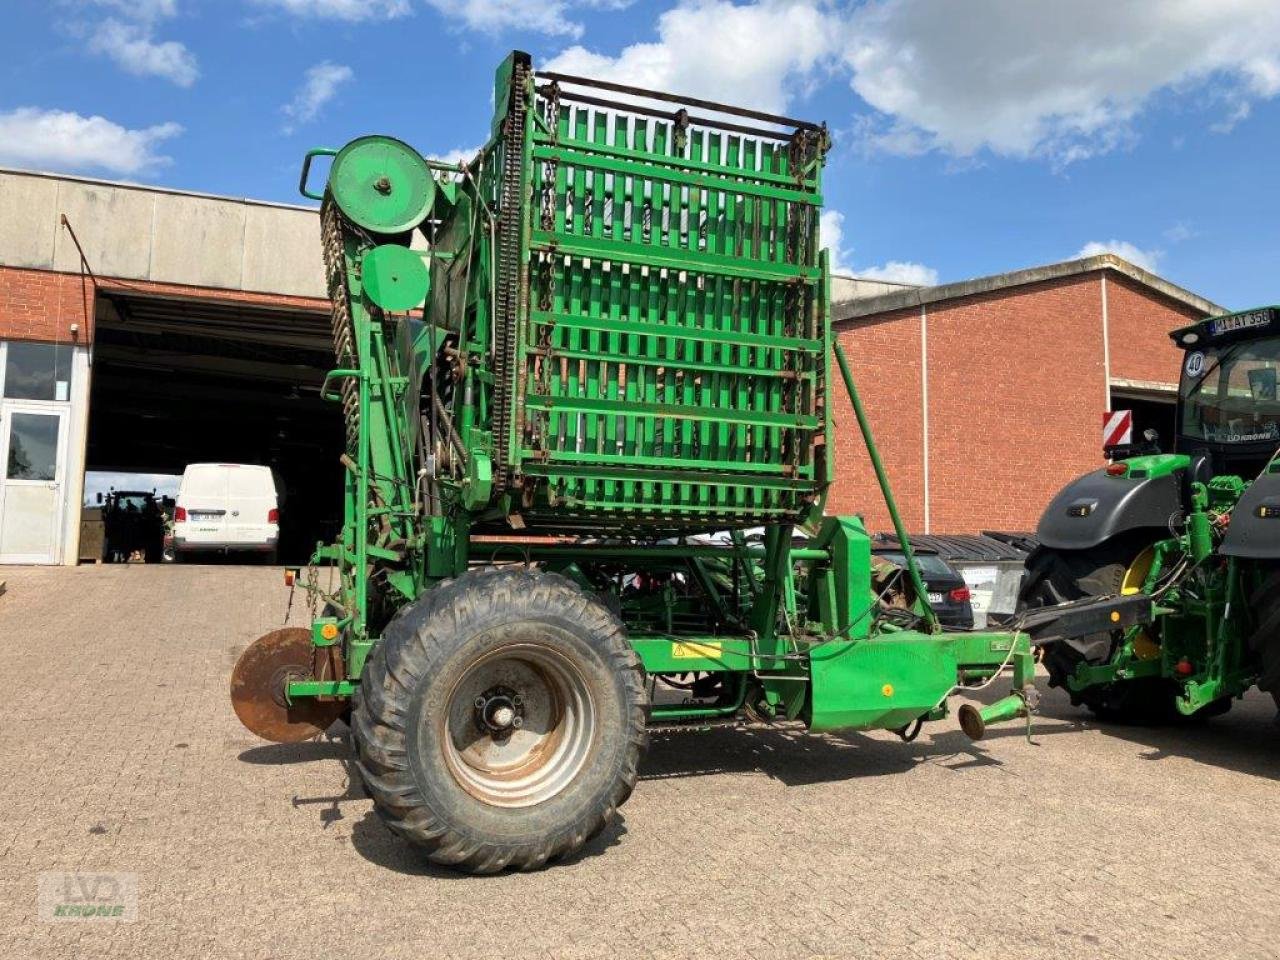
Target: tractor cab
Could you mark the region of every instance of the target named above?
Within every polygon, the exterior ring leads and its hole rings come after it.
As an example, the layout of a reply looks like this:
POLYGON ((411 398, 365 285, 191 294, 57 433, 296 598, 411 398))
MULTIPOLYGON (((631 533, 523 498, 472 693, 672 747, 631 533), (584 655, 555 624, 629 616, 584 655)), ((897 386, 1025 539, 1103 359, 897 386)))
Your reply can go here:
POLYGON ((1276 387, 1280 370, 1280 307, 1271 306, 1214 317, 1172 332, 1171 337, 1184 352, 1180 380, 1176 450, 1196 460, 1206 456, 1209 476, 1229 474, 1251 479, 1264 469, 1280 445, 1280 396, 1276 387))

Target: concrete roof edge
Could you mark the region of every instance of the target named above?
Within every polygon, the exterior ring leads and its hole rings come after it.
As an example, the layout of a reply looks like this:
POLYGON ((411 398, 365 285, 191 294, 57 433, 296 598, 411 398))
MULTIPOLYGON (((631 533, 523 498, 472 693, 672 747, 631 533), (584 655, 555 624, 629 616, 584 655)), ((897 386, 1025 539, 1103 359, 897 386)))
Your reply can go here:
POLYGON ((899 287, 905 289, 919 289, 921 285, 860 275, 852 272, 832 270, 830 275, 834 278, 899 287))
POLYGON ((152 185, 52 172, 0 166, 0 173, 35 178, 117 188, 136 191, 212 200, 316 214, 319 208, 303 205, 223 195, 152 185))
POLYGON ((1006 289, 1106 270, 1125 276, 1167 298, 1190 307, 1208 316, 1228 313, 1228 309, 1179 286, 1114 254, 1106 253, 1098 255, 931 287, 917 288, 833 305, 833 320, 837 323, 904 309, 920 307, 1006 289))
POLYGON ((1113 376, 1109 382, 1112 389, 1158 392, 1171 393, 1176 394, 1178 390, 1178 382, 1151 381, 1113 376))

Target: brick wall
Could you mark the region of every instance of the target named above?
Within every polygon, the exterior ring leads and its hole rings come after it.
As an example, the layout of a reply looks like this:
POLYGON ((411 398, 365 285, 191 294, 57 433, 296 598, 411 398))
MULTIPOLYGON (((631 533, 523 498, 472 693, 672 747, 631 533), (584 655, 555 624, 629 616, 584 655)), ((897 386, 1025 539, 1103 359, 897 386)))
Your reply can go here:
MULTIPOLYGON (((907 526, 914 531, 924 529, 921 380, 921 347, 918 307, 843 326, 836 331, 848 358, 876 443, 907 526)), ((862 514, 872 532, 890 528, 888 516, 843 384, 833 360, 832 396, 834 409, 834 430, 836 481, 827 501, 828 514, 862 514)))
POLYGON ((930 483, 932 531, 940 533, 966 533, 984 529, 1032 530, 1046 504, 1067 481, 1101 463, 1099 420, 1105 404, 1105 381, 1101 340, 1101 296, 1099 275, 1094 273, 930 307, 928 316, 930 419, 930 483))
POLYGON ((1107 279, 1109 340, 1112 377, 1160 383, 1176 383, 1179 377, 1182 353, 1168 337, 1169 331, 1201 319, 1203 315, 1192 308, 1162 298, 1121 275, 1110 273, 1107 279))
POLYGON ((0 267, 0 339, 88 343, 92 335, 94 293, 92 282, 77 275, 0 267), (70 328, 73 323, 79 326, 77 337, 73 339, 70 328))
MULTIPOLYGON (((1101 464, 1099 421, 1105 403, 1100 276, 1097 272, 928 306, 930 529, 936 533, 967 533, 985 529, 1032 530, 1047 502, 1068 480, 1101 464)), ((843 324, 838 334, 851 362, 906 524, 913 531, 924 530, 920 310, 915 308, 843 324)), ((871 530, 888 530, 889 522, 842 388, 836 398, 837 479, 828 503, 828 513, 863 513, 871 530)), ((1162 350, 1172 307, 1161 299, 1112 280, 1113 356, 1119 338, 1126 340, 1119 376, 1148 379, 1133 358, 1162 350)))

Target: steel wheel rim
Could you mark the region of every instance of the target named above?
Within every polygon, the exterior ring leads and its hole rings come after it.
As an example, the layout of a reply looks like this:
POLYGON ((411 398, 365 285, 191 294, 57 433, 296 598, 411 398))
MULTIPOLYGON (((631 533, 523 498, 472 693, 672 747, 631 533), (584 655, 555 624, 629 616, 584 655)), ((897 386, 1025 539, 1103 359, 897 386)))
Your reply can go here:
POLYGON ((545 801, 562 792, 576 778, 588 760, 596 723, 596 708, 589 688, 579 668, 560 652, 546 645, 523 643, 502 647, 470 665, 451 690, 440 739, 447 767, 462 790, 485 803, 502 807, 528 807, 545 801))

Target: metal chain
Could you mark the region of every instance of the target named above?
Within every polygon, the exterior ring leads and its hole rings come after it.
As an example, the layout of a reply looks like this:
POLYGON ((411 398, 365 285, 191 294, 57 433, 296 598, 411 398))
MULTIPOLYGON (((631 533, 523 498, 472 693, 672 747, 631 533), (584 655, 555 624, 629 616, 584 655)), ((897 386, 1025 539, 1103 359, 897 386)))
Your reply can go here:
POLYGON ((554 207, 555 179, 557 174, 558 162, 554 160, 549 160, 543 163, 543 183, 541 193, 541 225, 543 230, 550 231, 554 230, 554 207))
POLYGON ((547 125, 551 132, 553 142, 558 143, 559 131, 560 90, 559 81, 553 81, 550 87, 550 95, 546 100, 546 119, 547 125))
MULTIPOLYGON (((543 254, 539 266, 542 277, 539 304, 539 308, 543 311, 550 311, 552 307, 552 291, 554 283, 553 254, 543 254)), ((549 345, 550 326, 544 325, 539 336, 548 342, 544 345, 549 345)))

